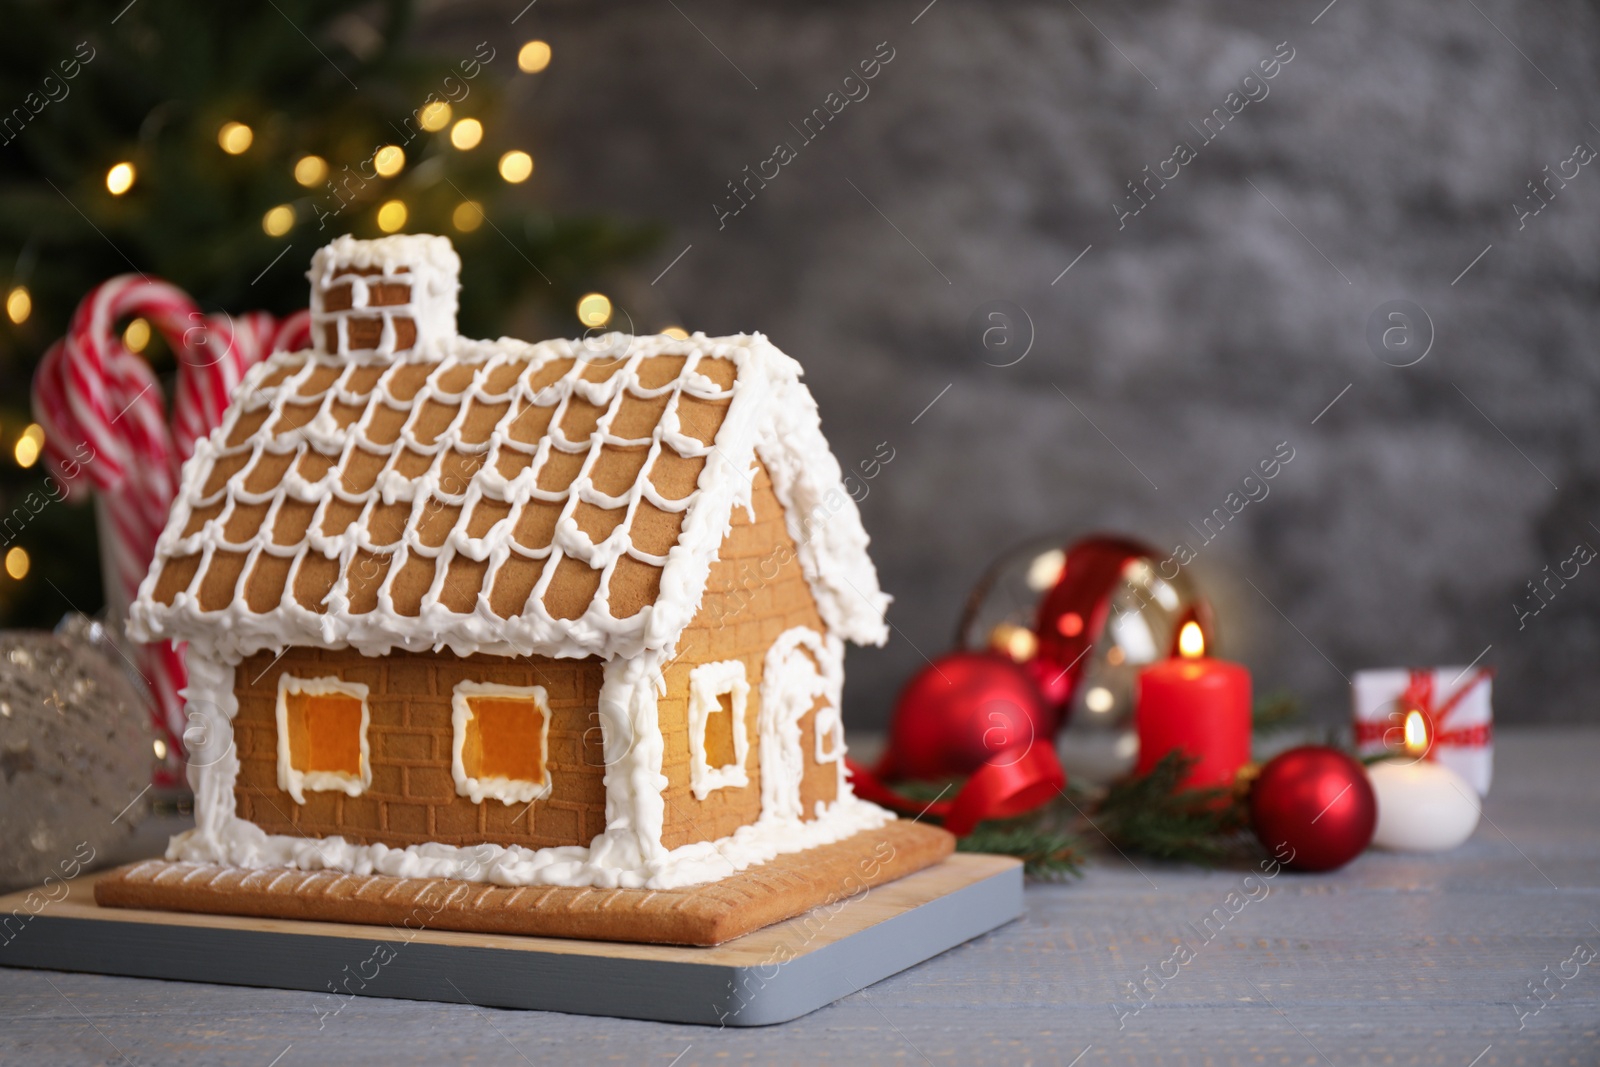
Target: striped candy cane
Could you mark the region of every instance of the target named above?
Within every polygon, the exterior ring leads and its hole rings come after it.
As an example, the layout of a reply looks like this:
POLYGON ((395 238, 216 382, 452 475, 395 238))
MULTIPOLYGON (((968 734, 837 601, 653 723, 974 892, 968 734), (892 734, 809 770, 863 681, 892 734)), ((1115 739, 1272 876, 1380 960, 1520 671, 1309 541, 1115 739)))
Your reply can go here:
MULTIPOLYGON (((76 309, 68 334, 50 348, 35 374, 33 410, 46 435, 45 457, 53 473, 70 492, 85 487, 95 489, 109 604, 118 618, 124 617, 150 565, 177 492, 180 469, 199 439, 220 425, 231 394, 249 368, 275 351, 309 345, 309 312, 301 311, 280 322, 267 313, 203 315, 186 293, 165 282, 125 274, 96 287, 76 309), (146 360, 126 348, 114 326, 119 319, 133 315, 142 316, 164 335, 179 364, 170 425, 161 386, 146 360)), ((152 692, 154 723, 174 757, 181 755, 185 720, 180 692, 186 681, 180 650, 167 641, 142 647, 138 666, 152 692)), ((175 761, 157 772, 156 784, 174 786, 182 780, 175 761)))

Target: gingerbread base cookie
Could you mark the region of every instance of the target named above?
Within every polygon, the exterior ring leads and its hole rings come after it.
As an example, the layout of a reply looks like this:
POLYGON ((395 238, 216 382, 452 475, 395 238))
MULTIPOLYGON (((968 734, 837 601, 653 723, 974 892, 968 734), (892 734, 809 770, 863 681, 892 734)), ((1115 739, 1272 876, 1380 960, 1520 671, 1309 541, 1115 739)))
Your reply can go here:
POLYGON ((95 900, 102 906, 553 937, 691 945, 715 945, 934 865, 953 853, 955 838, 941 829, 903 820, 827 845, 780 857, 712 884, 657 891, 554 886, 506 887, 446 879, 415 879, 281 868, 254 869, 154 860, 125 867, 101 877, 95 884, 95 900))

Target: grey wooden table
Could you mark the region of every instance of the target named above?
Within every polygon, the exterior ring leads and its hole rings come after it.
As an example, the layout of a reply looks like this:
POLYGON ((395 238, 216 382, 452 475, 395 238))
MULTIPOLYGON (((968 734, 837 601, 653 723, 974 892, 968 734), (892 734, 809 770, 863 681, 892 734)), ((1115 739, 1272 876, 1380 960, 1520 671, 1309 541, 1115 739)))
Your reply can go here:
POLYGON ((1482 826, 1464 848, 1437 858, 1369 853, 1339 873, 1246 881, 1246 870, 1205 872, 1098 854, 1081 882, 1030 887, 1026 919, 787 1025, 742 1031, 479 1009, 465 1005, 358 999, 320 1027, 312 994, 0 969, 0 1063, 241 1064, 282 1067, 308 1063, 614 1063, 845 1062, 1103 1064, 1442 1064, 1600 1064, 1600 958, 1583 963, 1600 941, 1600 730, 1501 731, 1494 787, 1482 826), (1227 924, 1202 921, 1237 891, 1227 924), (1195 951, 1187 964, 1168 964, 1181 938, 1195 951), (1141 1000, 1128 987, 1150 974, 1141 1000))

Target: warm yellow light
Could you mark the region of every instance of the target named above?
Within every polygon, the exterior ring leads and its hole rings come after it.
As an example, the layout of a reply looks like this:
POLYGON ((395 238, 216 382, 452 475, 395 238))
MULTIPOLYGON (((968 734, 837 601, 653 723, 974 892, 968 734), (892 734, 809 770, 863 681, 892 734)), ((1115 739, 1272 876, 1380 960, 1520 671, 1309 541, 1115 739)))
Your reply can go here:
POLYGON ((660 333, 665 336, 678 340, 684 340, 688 338, 688 332, 680 326, 669 326, 662 329, 660 333))
POLYGON ((529 154, 521 150, 511 150, 502 155, 499 162, 499 173, 504 180, 514 184, 523 182, 530 177, 534 169, 534 161, 529 154))
POLYGON ((405 154, 399 146, 389 145, 381 148, 374 154, 373 161, 374 168, 379 175, 386 178, 395 176, 403 169, 405 162, 405 154))
POLYGON ((1110 690, 1102 686, 1096 686, 1089 689, 1085 694, 1085 706, 1089 711, 1102 714, 1111 711, 1115 704, 1115 699, 1110 690))
POLYGON ((5 568, 8 575, 13 579, 20 580, 26 576, 30 568, 30 559, 28 553, 20 546, 14 546, 5 554, 5 568))
POLYGON ((1037 651, 1037 639, 1030 629, 1010 623, 1002 623, 994 627, 990 634, 989 642, 992 649, 1006 655, 1014 661, 1021 663, 1031 660, 1037 651))
POLYGON ((1066 553, 1060 549, 1050 549, 1034 557, 1029 563, 1026 574, 1026 582, 1030 590, 1040 592, 1054 588, 1064 572, 1066 564, 1066 553))
POLYGON ((141 317, 136 317, 128 323, 123 332, 122 338, 124 346, 133 353, 142 353, 149 344, 151 337, 151 330, 149 322, 141 317))
POLYGON ((6 301, 6 312, 9 319, 15 324, 20 324, 24 322, 30 317, 32 308, 31 294, 25 286, 16 286, 8 293, 6 301))
POLYGON ((406 205, 400 200, 391 200, 384 203, 379 209, 377 215, 377 223, 380 229, 387 233, 395 233, 404 227, 408 216, 406 205))
POLYGON ((163 739, 157 738, 153 740, 152 749, 156 759, 165 761, 169 749, 166 743, 163 739))
POLYGON ((546 42, 539 40, 531 40, 522 45, 518 53, 517 62, 520 70, 526 73, 536 73, 545 69, 549 64, 551 57, 551 48, 546 42))
POLYGON ((270 236, 277 237, 288 233, 294 226, 296 219, 294 208, 287 204, 282 204, 271 209, 263 215, 262 226, 264 232, 270 236))
POLYGON ((1205 653, 1205 639, 1200 627, 1197 622, 1190 620, 1184 624, 1180 631, 1178 646, 1180 656, 1187 659, 1194 659, 1202 657, 1205 653))
POLYGON ((224 124, 219 130, 217 137, 219 146, 229 155, 239 155, 246 151, 253 143, 253 130, 247 125, 233 120, 224 124))
POLYGON ((296 182, 302 186, 309 188, 320 184, 326 177, 328 170, 326 161, 321 157, 313 154, 309 154, 302 157, 296 162, 293 173, 296 182))
POLYGON ((436 101, 423 107, 419 113, 418 120, 421 127, 426 131, 435 132, 445 128, 450 122, 452 115, 452 109, 449 103, 441 101, 436 101))
POLYGON ((1425 717, 1418 711, 1414 709, 1406 713, 1403 729, 1403 745, 1407 754, 1413 756, 1422 756, 1428 751, 1429 745, 1428 731, 1425 717))
POLYGON ((480 205, 473 201, 465 201, 457 206, 452 213, 452 224, 458 232, 469 233, 475 231, 482 223, 484 219, 484 213, 480 205))
POLYGON ((32 467, 37 461, 41 453, 45 439, 43 429, 36 423, 27 427, 14 445, 14 457, 18 465, 24 469, 32 467))
POLYGON ((612 315, 612 304, 608 297, 599 293, 589 293, 580 298, 576 308, 577 316, 585 326, 593 328, 605 326, 610 320, 612 315))
POLYGON ((105 183, 108 190, 113 196, 120 196, 129 190, 135 182, 136 176, 136 170, 131 162, 119 162, 109 169, 106 176, 105 183))
POLYGON ((476 147, 481 141, 483 134, 482 124, 475 118, 465 118, 456 122, 451 130, 450 139, 453 146, 459 150, 469 150, 476 147))

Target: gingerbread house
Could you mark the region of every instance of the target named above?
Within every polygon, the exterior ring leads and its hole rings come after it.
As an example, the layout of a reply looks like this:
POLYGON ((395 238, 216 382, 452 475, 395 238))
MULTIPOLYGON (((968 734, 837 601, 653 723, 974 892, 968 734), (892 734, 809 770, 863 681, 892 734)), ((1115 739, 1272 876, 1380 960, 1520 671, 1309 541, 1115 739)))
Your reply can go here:
POLYGON ((171 842, 169 860, 247 868, 279 866, 536 885, 668 888, 714 881, 782 854, 835 843, 893 818, 850 792, 839 711, 844 643, 882 644, 885 606, 858 517, 797 364, 759 334, 716 338, 607 335, 585 341, 468 340, 455 332, 459 260, 444 237, 399 236, 365 242, 344 236, 315 255, 310 273, 314 348, 272 356, 243 380, 220 428, 198 445, 130 620, 135 637, 186 642, 189 770, 198 825, 171 842))

